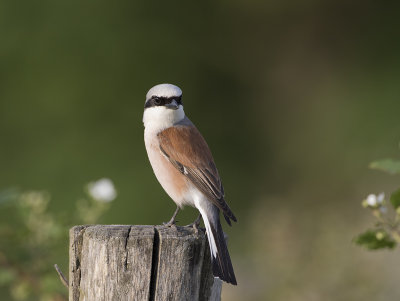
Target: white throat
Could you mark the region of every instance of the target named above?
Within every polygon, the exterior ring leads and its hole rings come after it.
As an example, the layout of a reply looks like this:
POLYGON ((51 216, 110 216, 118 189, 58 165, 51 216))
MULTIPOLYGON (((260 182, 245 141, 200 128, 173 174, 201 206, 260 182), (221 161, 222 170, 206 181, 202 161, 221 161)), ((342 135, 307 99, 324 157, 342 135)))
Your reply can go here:
POLYGON ((176 123, 182 120, 185 116, 182 104, 181 106, 180 104, 178 110, 169 109, 163 106, 150 107, 144 110, 143 121, 146 131, 150 131, 158 133, 159 132, 174 125, 176 123))

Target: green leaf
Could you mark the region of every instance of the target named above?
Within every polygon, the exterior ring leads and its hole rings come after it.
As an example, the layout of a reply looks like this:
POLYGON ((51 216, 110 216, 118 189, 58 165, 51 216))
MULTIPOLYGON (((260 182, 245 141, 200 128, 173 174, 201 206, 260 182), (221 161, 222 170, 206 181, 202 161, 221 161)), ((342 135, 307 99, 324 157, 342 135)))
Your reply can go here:
POLYGON ((397 190, 393 193, 392 194, 390 198, 390 201, 394 208, 397 209, 399 206, 400 208, 400 189, 397 190))
POLYGON ((377 170, 379 170, 392 174, 400 174, 400 161, 396 161, 391 159, 384 159, 376 161, 370 163, 369 166, 369 168, 377 170))
POLYGON ((366 248, 370 250, 374 250, 386 248, 392 249, 396 246, 396 242, 383 230, 367 230, 367 231, 361 234, 357 237, 354 240, 355 243, 366 248))

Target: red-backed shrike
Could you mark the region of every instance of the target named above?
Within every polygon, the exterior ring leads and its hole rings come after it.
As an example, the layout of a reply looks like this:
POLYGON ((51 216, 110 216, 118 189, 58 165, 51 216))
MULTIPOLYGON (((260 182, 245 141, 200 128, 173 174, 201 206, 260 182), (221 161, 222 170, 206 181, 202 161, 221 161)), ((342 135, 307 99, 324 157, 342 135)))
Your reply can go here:
POLYGON ((145 144, 148 156, 154 172, 162 187, 178 206, 168 225, 174 224, 176 215, 184 205, 189 205, 198 209, 203 219, 205 226, 210 248, 214 276, 226 282, 236 285, 236 280, 219 217, 221 211, 227 223, 231 226, 231 220, 236 222, 236 218, 224 199, 224 190, 210 150, 205 140, 197 129, 184 113, 182 102, 182 92, 179 87, 169 84, 161 84, 155 86, 148 91, 144 107, 143 123, 145 127, 144 136, 145 144))

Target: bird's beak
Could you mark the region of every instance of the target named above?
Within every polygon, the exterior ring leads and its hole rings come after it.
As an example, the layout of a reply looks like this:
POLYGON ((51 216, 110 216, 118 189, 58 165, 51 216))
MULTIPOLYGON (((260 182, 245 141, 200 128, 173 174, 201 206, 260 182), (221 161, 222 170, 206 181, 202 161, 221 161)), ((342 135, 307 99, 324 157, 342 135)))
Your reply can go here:
POLYGON ((166 107, 170 109, 177 110, 179 107, 178 102, 177 104, 176 100, 172 100, 171 103, 165 105, 166 107))

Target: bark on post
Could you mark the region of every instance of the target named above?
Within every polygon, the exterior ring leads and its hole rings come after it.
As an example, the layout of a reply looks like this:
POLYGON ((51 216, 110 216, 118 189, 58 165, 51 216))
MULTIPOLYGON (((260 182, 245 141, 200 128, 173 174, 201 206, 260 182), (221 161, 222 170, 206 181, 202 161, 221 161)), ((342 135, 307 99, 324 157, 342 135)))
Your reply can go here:
POLYGON ((77 226, 70 229, 69 300, 74 301, 82 300, 91 301, 114 300, 168 300, 213 301, 220 300, 222 281, 213 278, 208 243, 204 232, 200 230, 197 235, 193 229, 182 227, 170 228, 162 226, 97 225, 77 226))

